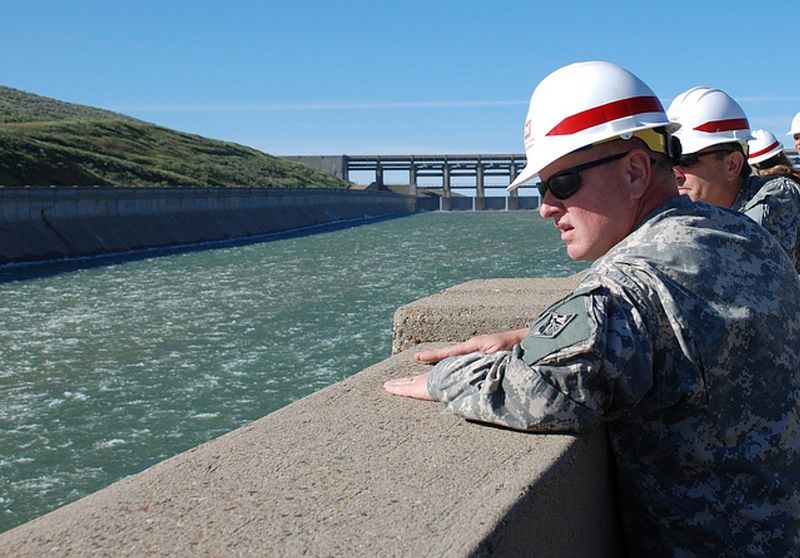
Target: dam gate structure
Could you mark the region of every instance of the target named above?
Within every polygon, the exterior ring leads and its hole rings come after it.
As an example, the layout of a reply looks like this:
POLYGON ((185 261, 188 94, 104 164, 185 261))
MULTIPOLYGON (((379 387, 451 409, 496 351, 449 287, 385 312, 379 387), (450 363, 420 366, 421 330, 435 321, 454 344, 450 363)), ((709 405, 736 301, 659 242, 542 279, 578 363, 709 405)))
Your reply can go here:
POLYGON ((351 181, 354 173, 368 173, 375 176, 371 185, 380 188, 387 185, 385 174, 391 172, 408 172, 407 191, 402 192, 414 196, 419 196, 425 188, 421 182, 433 179, 440 185, 435 189, 441 189, 441 210, 470 209, 478 210, 489 209, 537 209, 539 196, 521 196, 518 190, 503 196, 486 196, 487 190, 502 189, 517 176, 526 163, 525 154, 506 154, 365 155, 317 156, 294 156, 286 158, 327 172, 345 180, 351 181), (475 189, 474 200, 463 200, 453 194, 457 187, 455 180, 468 178, 472 185, 466 187, 475 189), (492 176, 502 179, 494 184, 491 180, 492 176))
MULTIPOLYGON (((371 185, 380 189, 387 186, 385 175, 388 171, 408 173, 408 180, 402 193, 419 197, 424 189, 420 180, 433 179, 440 185, 436 188, 441 190, 440 210, 527 209, 537 209, 539 204, 538 192, 532 195, 519 195, 530 189, 522 187, 504 196, 486 196, 487 190, 502 189, 516 177, 526 163, 526 156, 522 153, 500 154, 445 154, 423 155, 350 155, 328 156, 290 156, 284 157, 351 182, 354 173, 367 173, 375 177, 371 185), (454 190, 461 187, 453 182, 460 178, 468 178, 473 185, 467 187, 475 190, 474 200, 452 195, 454 190), (496 184, 486 180, 498 176, 503 179, 496 184)), ((783 149, 795 168, 800 173, 800 155, 795 149, 783 149)))

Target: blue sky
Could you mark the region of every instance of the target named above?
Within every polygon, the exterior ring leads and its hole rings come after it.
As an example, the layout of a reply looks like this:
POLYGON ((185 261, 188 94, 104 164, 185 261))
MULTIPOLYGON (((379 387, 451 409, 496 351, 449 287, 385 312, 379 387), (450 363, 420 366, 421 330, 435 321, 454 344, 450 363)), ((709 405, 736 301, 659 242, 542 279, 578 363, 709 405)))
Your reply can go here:
POLYGON ((690 1, 648 2, 642 0, 613 2, 543 1, 406 1, 402 2, 313 0, 235 1, 103 0, 0 0, 0 84, 63 100, 117 111, 174 129, 247 145, 275 155, 309 154, 522 153, 522 126, 531 90, 548 72, 577 60, 602 59, 624 65, 651 86, 664 104, 691 86, 705 85, 724 89, 742 104, 754 128, 767 128, 791 145, 785 133, 794 114, 800 110, 800 77, 794 40, 800 33, 797 2, 690 1))

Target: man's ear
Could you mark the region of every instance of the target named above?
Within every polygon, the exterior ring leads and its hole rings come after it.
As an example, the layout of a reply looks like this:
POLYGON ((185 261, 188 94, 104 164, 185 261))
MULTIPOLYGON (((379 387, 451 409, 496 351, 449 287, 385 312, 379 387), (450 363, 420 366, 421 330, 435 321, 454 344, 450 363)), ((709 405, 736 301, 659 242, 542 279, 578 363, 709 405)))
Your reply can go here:
POLYGON ((733 151, 726 156, 724 167, 725 177, 728 182, 732 182, 737 180, 740 174, 742 167, 746 162, 743 153, 737 150, 738 151, 733 151))
POLYGON ((627 165, 625 168, 628 178, 631 196, 634 199, 639 199, 644 195, 648 188, 652 179, 653 169, 653 164, 649 153, 644 149, 633 149, 625 160, 627 165))

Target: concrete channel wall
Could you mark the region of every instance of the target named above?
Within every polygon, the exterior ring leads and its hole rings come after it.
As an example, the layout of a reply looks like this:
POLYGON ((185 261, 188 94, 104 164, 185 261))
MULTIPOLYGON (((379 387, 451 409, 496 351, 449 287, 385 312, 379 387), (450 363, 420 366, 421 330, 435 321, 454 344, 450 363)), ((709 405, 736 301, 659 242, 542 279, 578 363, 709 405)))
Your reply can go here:
POLYGON ((384 192, 371 192, 325 189, 227 188, 117 188, 109 187, 0 188, 0 264, 113 253, 250 237, 335 222, 414 212, 417 208, 413 197, 384 192))
POLYGON ((395 346, 406 348, 356 375, 309 396, 263 418, 0 535, 0 556, 30 557, 59 556, 407 556, 480 557, 484 556, 607 557, 620 555, 621 544, 604 430, 580 436, 528 434, 467 422, 445 411, 439 403, 415 401, 386 394, 381 387, 386 378, 416 374, 427 368, 413 361, 414 348, 442 345, 431 341, 458 340, 470 334, 515 327, 570 290, 578 278, 472 281, 398 309, 395 318, 395 346))

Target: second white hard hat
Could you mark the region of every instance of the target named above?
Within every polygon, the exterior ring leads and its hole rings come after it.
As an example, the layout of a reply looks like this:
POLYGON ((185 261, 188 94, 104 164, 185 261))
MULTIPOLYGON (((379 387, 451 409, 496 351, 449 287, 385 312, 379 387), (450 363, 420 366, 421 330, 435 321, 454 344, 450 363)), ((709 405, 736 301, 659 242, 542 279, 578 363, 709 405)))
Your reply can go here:
POLYGON ((666 111, 671 121, 682 124, 680 130, 675 134, 680 140, 683 154, 691 154, 710 146, 724 143, 739 142, 746 151, 748 140, 752 139, 749 122, 741 106, 726 93, 718 89, 706 87, 694 87, 677 96, 666 111))
POLYGON ((524 141, 527 165, 506 189, 513 190, 525 182, 536 177, 541 170, 556 160, 578 149, 619 136, 629 137, 636 131, 663 127, 670 133, 680 126, 669 120, 659 100, 648 86, 629 71, 612 63, 600 61, 590 61, 571 64, 554 71, 542 80, 532 93, 524 128, 524 141))
POLYGON ((783 146, 777 139, 775 135, 768 131, 763 129, 757 129, 752 132, 754 139, 748 142, 749 148, 748 163, 752 165, 765 161, 778 154, 783 150, 783 146))

